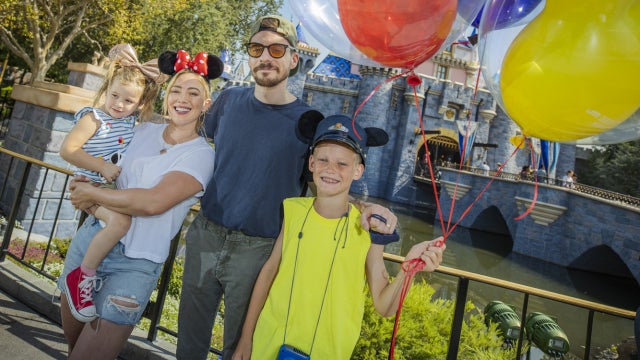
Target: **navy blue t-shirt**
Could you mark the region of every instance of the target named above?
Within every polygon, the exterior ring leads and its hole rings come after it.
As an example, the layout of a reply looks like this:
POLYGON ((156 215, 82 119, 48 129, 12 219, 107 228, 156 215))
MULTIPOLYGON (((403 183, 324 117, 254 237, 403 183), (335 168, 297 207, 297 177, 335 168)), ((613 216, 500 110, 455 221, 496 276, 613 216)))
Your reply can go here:
POLYGON ((235 87, 224 90, 215 101, 205 120, 205 125, 208 137, 213 139, 216 152, 214 173, 201 200, 201 210, 206 218, 213 222, 228 228, 241 231, 250 236, 270 237, 275 238, 279 234, 281 223, 281 203, 285 198, 299 196, 303 186, 302 175, 308 148, 308 142, 298 134, 297 126, 300 116, 311 108, 299 99, 287 105, 273 105, 265 104, 256 99, 253 93, 253 88, 235 87))

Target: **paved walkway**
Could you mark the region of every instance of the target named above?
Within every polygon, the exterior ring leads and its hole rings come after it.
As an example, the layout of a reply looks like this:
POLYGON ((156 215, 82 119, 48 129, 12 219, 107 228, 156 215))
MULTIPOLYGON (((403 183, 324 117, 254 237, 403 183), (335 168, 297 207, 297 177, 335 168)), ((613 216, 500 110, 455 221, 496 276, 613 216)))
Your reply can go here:
MULTIPOLYGON (((32 273, 21 268, 8 259, 0 264, 0 359, 30 360, 53 359, 67 359, 67 346, 60 323, 59 302, 59 297, 52 299, 55 287, 49 280, 38 278, 32 273)), ((162 359, 175 359, 175 346, 161 340, 152 343, 146 340, 146 332, 136 329, 118 359, 129 360, 147 359, 151 360, 162 359)), ((57 297, 61 294, 56 292, 57 297)))
POLYGON ((57 323, 41 315, 5 292, 0 290, 0 358, 7 359, 28 359, 32 360, 49 359, 66 359, 67 349, 62 329, 57 323))

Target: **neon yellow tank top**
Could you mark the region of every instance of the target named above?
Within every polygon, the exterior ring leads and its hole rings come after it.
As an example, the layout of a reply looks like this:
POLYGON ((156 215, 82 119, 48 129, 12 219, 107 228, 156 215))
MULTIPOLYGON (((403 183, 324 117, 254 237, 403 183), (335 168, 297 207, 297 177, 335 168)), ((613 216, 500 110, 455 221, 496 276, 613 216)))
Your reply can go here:
POLYGON ((371 243, 369 233, 360 227, 360 212, 350 204, 349 216, 338 219, 326 219, 316 213, 312 206, 314 198, 293 198, 284 200, 284 236, 281 263, 260 316, 254 333, 252 359, 275 359, 285 336, 285 323, 289 322, 286 331, 286 343, 310 354, 311 359, 349 359, 360 334, 364 307, 365 264, 368 251, 371 243))

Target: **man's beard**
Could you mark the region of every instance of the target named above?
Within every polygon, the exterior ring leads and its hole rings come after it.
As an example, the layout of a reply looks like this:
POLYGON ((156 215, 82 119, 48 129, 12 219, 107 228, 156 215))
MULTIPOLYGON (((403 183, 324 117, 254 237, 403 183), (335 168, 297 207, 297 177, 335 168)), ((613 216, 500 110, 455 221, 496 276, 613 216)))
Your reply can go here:
POLYGON ((257 85, 265 87, 274 87, 278 85, 284 81, 288 78, 288 73, 282 74, 276 73, 277 78, 269 78, 256 76, 259 70, 264 69, 270 69, 274 70, 279 71, 278 68, 272 66, 268 64, 263 64, 257 66, 252 69, 252 74, 257 85))

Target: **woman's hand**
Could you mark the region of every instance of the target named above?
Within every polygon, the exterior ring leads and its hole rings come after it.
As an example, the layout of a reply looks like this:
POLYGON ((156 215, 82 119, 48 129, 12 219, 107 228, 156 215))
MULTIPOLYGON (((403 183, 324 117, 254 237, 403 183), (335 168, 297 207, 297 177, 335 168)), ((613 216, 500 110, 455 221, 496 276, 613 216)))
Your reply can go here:
POLYGON ((73 178, 69 186, 70 194, 69 199, 75 208, 86 212, 92 214, 95 208, 94 206, 96 205, 91 196, 92 192, 96 190, 94 185, 89 182, 89 179, 83 176, 78 176, 73 178))

